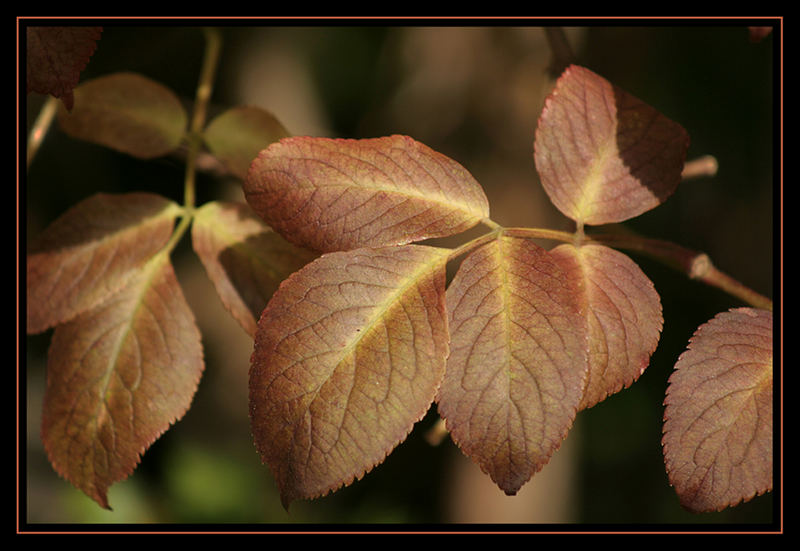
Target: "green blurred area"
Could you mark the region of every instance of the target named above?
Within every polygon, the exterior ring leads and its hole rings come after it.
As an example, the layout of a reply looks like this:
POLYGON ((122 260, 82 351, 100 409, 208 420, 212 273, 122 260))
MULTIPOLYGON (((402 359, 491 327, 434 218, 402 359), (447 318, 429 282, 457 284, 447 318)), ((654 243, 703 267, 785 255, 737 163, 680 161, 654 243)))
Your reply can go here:
MULTIPOLYGON (((540 27, 515 27, 225 27, 222 57, 210 115, 234 104, 263 102, 292 132, 363 138, 404 132, 465 165, 487 191, 495 220, 508 225, 567 227, 540 191, 531 154, 535 123, 549 84, 545 71, 550 55, 540 27)), ((133 477, 112 487, 109 497, 114 512, 104 511, 50 469, 37 436, 49 333, 26 338, 27 440, 23 513, 29 523, 150 523, 259 525, 418 524, 423 527, 452 521, 457 450, 450 440, 431 447, 424 434, 436 421, 435 407, 386 461, 353 485, 321 500, 296 503, 284 512, 268 469, 259 463, 247 424, 247 374, 251 342, 222 309, 186 240, 173 255, 180 280, 204 334, 206 370, 190 412, 148 450, 133 477)), ((744 23, 734 21, 719 25, 670 25, 569 28, 579 62, 658 109, 687 128, 692 140, 688 158, 714 154, 721 165, 717 176, 684 183, 665 204, 626 224, 642 234, 707 252, 718 267, 764 295, 773 296, 776 207, 776 33, 757 44, 750 43, 744 23)), ((664 395, 671 369, 696 327, 738 302, 648 259, 632 255, 661 293, 665 322, 660 345, 643 377, 631 387, 578 416, 571 437, 578 441, 569 476, 574 488, 565 522, 640 526, 761 524, 773 522, 775 492, 717 514, 693 515, 682 510, 666 479, 660 445, 664 395)), ((22 189, 28 239, 75 202, 96 192, 155 191, 181 202, 184 168, 178 160, 137 161, 93 145, 74 141, 54 129, 41 148, 22 189)), ((203 33, 196 27, 142 27, 130 24, 107 27, 81 80, 122 70, 140 72, 171 87, 189 106, 195 93, 203 47, 203 33)), ((220 198, 242 198, 237 183, 200 175, 197 203, 220 198)), ((31 122, 43 101, 29 95, 26 114, 31 122)), ((531 511, 528 522, 543 518, 531 511)))

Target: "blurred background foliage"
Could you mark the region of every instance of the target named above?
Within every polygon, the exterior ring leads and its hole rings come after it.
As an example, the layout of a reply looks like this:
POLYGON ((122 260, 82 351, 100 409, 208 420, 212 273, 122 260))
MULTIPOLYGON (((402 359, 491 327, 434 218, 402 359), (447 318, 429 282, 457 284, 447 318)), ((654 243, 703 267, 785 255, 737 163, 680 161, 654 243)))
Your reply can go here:
MULTIPOLYGON (((662 528, 672 524, 707 524, 722 530, 733 524, 772 523, 777 491, 721 513, 694 515, 682 510, 665 474, 661 451, 662 405, 671 369, 696 327, 738 302, 650 260, 633 254, 661 294, 666 324, 649 368, 634 386, 579 414, 574 427, 554 459, 515 497, 507 497, 447 440, 434 447, 425 436, 436 421, 435 407, 385 462, 355 484, 323 499, 293 504, 289 515, 282 508, 268 468, 261 465, 252 443, 247 412, 247 375, 252 342, 221 306, 186 237, 173 256, 179 279, 204 335, 206 370, 189 413, 148 450, 134 475, 109 490, 113 513, 103 510, 63 480, 50 467, 38 436, 49 333, 27 337, 25 378, 27 439, 24 454, 24 518, 30 523, 317 523, 510 523, 577 523, 662 528)), ((519 26, 233 26, 223 29, 223 49, 210 117, 229 106, 250 104, 272 111, 293 134, 361 138, 405 133, 462 163, 486 189, 494 220, 502 224, 570 229, 569 222, 552 207, 538 182, 531 151, 537 118, 554 81, 547 71, 551 58, 543 29, 519 20, 519 26)), ((776 34, 751 44, 743 21, 715 25, 590 26, 565 29, 578 61, 685 126, 692 139, 688 158, 711 154, 721 165, 716 177, 685 182, 664 205, 626 224, 635 231, 707 252, 719 268, 772 298, 776 175, 776 34)), ((22 190, 28 240, 72 204, 96 192, 152 191, 182 201, 183 166, 179 160, 138 161, 95 145, 74 141, 53 128, 28 173, 22 190)), ((118 71, 137 71, 170 87, 191 106, 203 52, 203 33, 194 26, 142 26, 136 22, 107 25, 81 81, 118 71)), ((213 199, 243 199, 239 183, 202 175, 198 183, 198 205, 213 199)), ((43 98, 27 96, 27 123, 35 118, 43 98)))

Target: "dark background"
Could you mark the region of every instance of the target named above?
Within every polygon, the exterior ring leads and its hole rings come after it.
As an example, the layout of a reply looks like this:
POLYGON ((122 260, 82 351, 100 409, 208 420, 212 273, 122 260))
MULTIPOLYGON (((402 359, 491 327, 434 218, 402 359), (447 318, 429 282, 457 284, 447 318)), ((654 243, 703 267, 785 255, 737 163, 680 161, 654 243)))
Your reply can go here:
MULTIPOLYGON (((424 433, 436 422, 435 407, 386 461, 353 485, 318 501, 293 503, 289 515, 282 509, 270 473, 257 459, 247 420, 247 374, 252 343, 223 309, 189 246, 188 235, 173 256, 179 278, 204 336, 206 370, 189 413, 148 450, 133 477, 112 487, 108 497, 115 512, 103 511, 51 469, 38 436, 49 332, 25 339, 24 416, 28 437, 23 452, 22 517, 30 523, 320 523, 419 523, 436 529, 435 523, 578 523, 619 529, 708 525, 715 529, 773 522, 776 491, 720 513, 695 515, 682 510, 665 474, 660 442, 664 395, 672 368, 694 330, 719 312, 742 305, 734 299, 649 259, 632 254, 661 294, 665 321, 661 341, 648 369, 633 386, 580 415, 557 456, 515 497, 506 497, 446 439, 439 447, 427 444, 424 433)), ((538 21, 458 21, 438 26, 308 25, 295 27, 259 20, 223 28, 223 48, 210 117, 230 105, 255 104, 272 111, 293 134, 362 138, 405 133, 462 163, 485 188, 495 221, 506 226, 570 227, 541 191, 532 157, 536 121, 553 81, 546 72, 551 56, 538 21)), ((691 137, 689 159, 709 154, 718 158, 718 175, 683 183, 665 204, 625 224, 641 233, 708 253, 717 267, 772 299, 777 208, 778 88, 780 37, 776 31, 758 44, 748 41, 747 21, 647 21, 608 26, 601 20, 566 30, 579 62, 684 125, 691 137)), ((96 192, 154 191, 182 202, 183 166, 176 160, 138 161, 97 146, 70 139, 54 127, 22 183, 20 192, 26 218, 21 228, 29 239, 68 207, 96 192)), ((203 34, 197 26, 109 22, 81 81, 121 70, 139 72, 172 88, 191 107, 203 54, 203 34)), ((198 182, 198 206, 209 199, 242 199, 239 184, 203 175, 198 182)), ((28 125, 42 106, 42 97, 26 96, 28 125)))

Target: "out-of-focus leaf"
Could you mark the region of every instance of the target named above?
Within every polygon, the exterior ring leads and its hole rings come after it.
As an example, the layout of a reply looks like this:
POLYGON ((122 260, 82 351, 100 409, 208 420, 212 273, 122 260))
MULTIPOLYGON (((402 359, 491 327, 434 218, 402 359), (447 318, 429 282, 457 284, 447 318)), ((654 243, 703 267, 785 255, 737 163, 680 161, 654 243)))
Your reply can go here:
POLYGON ((672 194, 680 181, 689 141, 688 135, 683 128, 654 109, 585 68, 571 65, 559 79, 554 90, 548 98, 539 121, 534 146, 534 158, 544 188, 553 203, 566 216, 580 223, 593 225, 625 221, 657 206, 672 194))
POLYGON ((585 280, 584 286, 588 303, 587 311, 589 332, 589 374, 581 408, 589 408, 634 382, 643 372, 649 363, 650 357, 657 346, 663 321, 660 299, 652 283, 636 264, 627 255, 607 247, 593 244, 576 247, 571 244, 563 244, 552 250, 551 254, 558 259, 562 268, 576 277, 585 280))
POLYGON ((27 256, 27 333, 37 333, 70 319, 78 314, 95 306, 126 284, 144 263, 166 244, 172 232, 175 218, 181 211, 177 204, 159 195, 144 193, 132 193, 119 195, 97 194, 77 204, 57 219, 32 243, 27 256))
POLYGON ((319 252, 403 244, 428 238, 450 235, 469 229, 488 216, 488 202, 480 186, 463 166, 405 135, 372 139, 356 140, 299 137, 285 139, 261 152, 252 165, 244 186, 247 202, 271 227, 296 244, 319 252))
POLYGON ((107 491, 112 484, 128 477, 151 444, 187 411, 203 370, 202 350, 199 331, 175 276, 167 255, 163 253, 154 257, 126 287, 99 306, 56 328, 49 353, 43 413, 42 438, 49 458, 55 470, 103 507, 108 508, 107 491))
POLYGON ((135 73, 118 73, 86 81, 74 90, 75 104, 71 113, 61 108, 58 117, 61 128, 72 137, 99 144, 141 159, 149 159, 165 155, 176 149, 183 139, 187 123, 187 115, 177 96, 169 89, 157 82, 135 73))
POLYGON ((568 432, 582 398, 587 374, 587 325, 582 281, 563 271, 549 253, 529 240, 501 237, 477 249, 463 261, 447 291, 447 305, 451 338, 446 374, 437 400, 439 409, 454 440, 465 454, 476 462, 508 494, 514 494, 547 463, 568 432))
POLYGON ((445 311, 445 268, 448 251, 424 246, 408 245, 325 254, 289 277, 273 296, 259 321, 250 374, 250 413, 255 442, 262 459, 273 471, 285 508, 292 500, 316 498, 351 482, 382 462, 386 455, 407 436, 415 422, 422 418, 431 405, 444 372, 448 338, 445 311))
POLYGON ((204 139, 210 151, 225 164, 232 173, 244 180, 252 162, 261 150, 265 149, 268 145, 290 135, 281 123, 270 113, 260 108, 252 106, 244 106, 229 109, 212 120, 207 127, 204 133, 204 139))
POLYGON ((62 100, 66 109, 71 110, 73 106, 73 90, 78 84, 81 71, 85 68, 95 49, 102 32, 102 27, 51 27, 27 27, 26 32, 26 58, 27 91, 51 95, 62 100))
POLYGON ((690 341, 688 349, 681 355, 670 378, 666 402, 663 444, 667 473, 684 507, 693 512, 717 511, 773 489, 773 321, 771 312, 749 308, 738 308, 722 313, 698 328, 690 341))
POLYGON ((258 318, 281 281, 316 257, 312 254, 289 243, 273 231, 244 204, 217 202, 209 202, 196 211, 192 229, 192 240, 194 249, 203 264, 223 303, 233 316, 251 336, 255 334, 258 318))

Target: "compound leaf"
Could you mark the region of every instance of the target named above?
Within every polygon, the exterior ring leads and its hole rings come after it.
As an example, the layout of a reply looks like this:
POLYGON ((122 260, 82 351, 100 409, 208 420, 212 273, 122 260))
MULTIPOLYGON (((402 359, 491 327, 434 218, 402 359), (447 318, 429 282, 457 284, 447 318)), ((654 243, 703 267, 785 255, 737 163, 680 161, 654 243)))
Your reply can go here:
POLYGON ((508 494, 513 494, 549 461, 570 428, 582 397, 587 374, 587 326, 582 281, 571 277, 548 252, 529 240, 501 237, 475 250, 463 261, 447 291, 447 305, 451 338, 446 374, 437 400, 439 409, 454 440, 466 455, 470 457, 508 494))
POLYGON ((292 500, 316 498, 362 477, 400 443, 429 408, 444 373, 448 337, 445 313, 445 268, 448 251, 425 246, 407 245, 375 249, 365 249, 325 254, 288 278, 273 296, 259 321, 250 373, 250 410, 253 434, 258 451, 274 473, 285 508, 292 500))
POLYGON ((26 29, 26 84, 28 93, 32 92, 51 95, 62 100, 66 110, 72 110, 74 101, 73 89, 78 85, 80 74, 86 66, 95 49, 102 32, 102 27, 46 27, 30 27, 26 29))
POLYGON ((357 140, 298 137, 284 139, 261 152, 252 165, 244 186, 247 202, 271 227, 296 244, 319 252, 403 244, 428 238, 450 235, 469 229, 488 216, 488 202, 480 186, 462 166, 445 156, 406 136, 391 136, 381 138, 357 140))
POLYGON ((722 313, 698 328, 690 341, 688 349, 681 355, 670 378, 666 401, 663 446, 667 473, 684 507, 692 512, 717 511, 773 489, 773 359, 772 312, 749 308, 738 308, 722 313))
POLYGON ((72 137, 99 144, 141 159, 149 159, 165 155, 176 149, 182 141, 188 120, 186 112, 177 96, 169 89, 157 82, 135 73, 117 73, 87 81, 74 89, 75 105, 71 113, 61 108, 58 116, 61 129, 72 137))
POLYGON ((230 171, 241 179, 245 179, 248 171, 253 160, 257 157, 258 153, 270 144, 290 135, 280 122, 270 113, 260 108, 252 106, 243 106, 229 109, 212 120, 204 131, 204 139, 210 151, 227 166, 230 171))
POLYGON ((663 321, 660 299, 652 283, 636 264, 627 255, 605 246, 591 244, 578 247, 571 244, 561 244, 550 252, 557 258, 565 271, 574 272, 574 276, 585 281, 589 335, 589 373, 581 409, 590 407, 631 384, 641 375, 649 363, 650 357, 657 346, 663 321))
POLYGON ((136 279, 96 308, 55 329, 48 358, 47 379, 43 411, 42 438, 49 458, 55 470, 103 507, 108 508, 107 491, 112 484, 129 476, 138 464, 141 454, 188 409, 203 370, 203 362, 199 331, 177 281, 167 254, 159 254, 139 272, 136 279))
POLYGON ((544 188, 553 203, 563 214, 581 224, 595 225, 624 221, 658 206, 672 194, 680 181, 689 141, 686 131, 653 108, 630 95, 589 70, 578 66, 570 66, 557 81, 555 89, 548 98, 539 121, 534 144, 534 159, 544 188))
POLYGON ((281 281, 316 257, 312 254, 289 243, 273 231, 244 204, 220 202, 209 202, 196 210, 192 230, 193 248, 202 262, 224 305, 250 336, 255 334, 258 318, 281 281))
POLYGON ((27 257, 27 333, 37 333, 70 319, 78 314, 95 306, 126 284, 140 267, 165 245, 171 235, 175 218, 181 211, 177 204, 161 196, 147 193, 132 193, 119 195, 97 194, 77 204, 48 226, 30 246, 27 257))

